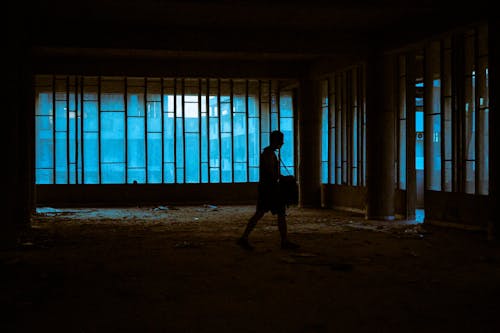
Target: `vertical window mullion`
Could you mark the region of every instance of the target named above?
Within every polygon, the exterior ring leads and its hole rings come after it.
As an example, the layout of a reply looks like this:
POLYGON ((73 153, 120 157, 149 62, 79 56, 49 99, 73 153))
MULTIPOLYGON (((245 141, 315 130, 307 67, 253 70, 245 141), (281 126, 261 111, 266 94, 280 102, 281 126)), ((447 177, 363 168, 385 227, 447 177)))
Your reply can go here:
POLYGON ((148 150, 148 96, 148 86, 147 77, 145 77, 144 80, 144 138, 145 138, 144 142, 145 142, 144 146, 145 152, 144 156, 145 160, 145 177, 147 185, 149 183, 149 179, 148 150))
POLYGON ((361 93, 360 97, 361 99, 360 103, 361 111, 361 135, 361 148, 360 152, 361 156, 361 185, 366 186, 365 174, 366 172, 366 124, 365 120, 366 114, 365 102, 366 98, 366 94, 365 90, 366 88, 365 71, 365 67, 363 64, 362 68, 360 80, 361 87, 360 91, 361 93))
POLYGON ((327 105, 327 140, 328 144, 327 159, 327 184, 331 184, 331 154, 332 150, 331 143, 331 137, 332 133, 331 128, 332 128, 331 113, 331 100, 330 96, 331 86, 331 79, 332 78, 328 77, 327 82, 327 96, 328 100, 327 105))
POLYGON ((173 115, 174 124, 173 129, 173 151, 174 177, 174 183, 178 183, 177 170, 177 106, 177 78, 173 78, 173 90, 174 94, 173 99, 174 106, 173 115))
POLYGON ((340 142, 341 124, 339 124, 341 104, 341 96, 342 88, 340 78, 340 74, 337 73, 334 78, 335 82, 335 112, 334 116, 335 122, 335 135, 334 139, 335 149, 334 160, 335 184, 341 184, 341 176, 338 169, 340 156, 340 142))
POLYGON ((270 133, 273 131, 272 124, 273 126, 272 119, 272 112, 273 114, 272 105, 272 81, 270 80, 268 80, 268 106, 269 110, 268 114, 269 120, 269 131, 270 133))
POLYGON ((344 72, 342 76, 343 93, 342 96, 342 136, 341 143, 342 147, 341 151, 342 157, 342 183, 347 186, 348 183, 348 161, 347 157, 348 153, 347 149, 348 147, 348 102, 348 91, 347 76, 347 72, 344 72))
POLYGON ((78 89, 79 87, 78 82, 78 78, 76 75, 75 77, 74 99, 75 107, 75 132, 74 136, 75 144, 75 184, 79 184, 79 180, 78 163, 79 160, 78 155, 79 150, 78 135, 78 120, 79 112, 78 114, 79 109, 78 98, 78 89))
POLYGON ((70 184, 70 151, 70 113, 69 92, 70 88, 68 87, 70 86, 69 81, 70 80, 69 76, 66 76, 66 130, 66 170, 67 174, 66 181, 67 184, 70 184))
MULTIPOLYGON (((275 94, 275 98, 277 118, 277 130, 280 131, 281 131, 281 124, 280 109, 281 97, 280 95, 281 91, 279 86, 277 86, 276 89, 275 94)), ((279 149, 278 152, 278 156, 281 162, 281 149, 279 149)), ((281 170, 281 165, 279 167, 281 170)))
POLYGON ((465 163, 464 168, 465 172, 464 183, 465 187, 463 192, 468 193, 472 192, 471 194, 475 193, 476 187, 476 183, 472 191, 470 190, 469 175, 469 165, 474 165, 474 173, 473 178, 475 183, 477 167, 476 166, 476 159, 475 142, 474 145, 474 153, 469 155, 470 147, 470 141, 475 130, 474 122, 476 113, 474 99, 470 98, 474 91, 471 86, 475 80, 475 75, 473 74, 474 68, 474 62, 475 54, 473 54, 471 58, 471 52, 474 52, 474 41, 470 42, 470 38, 474 38, 474 34, 467 31, 465 37, 465 66, 461 69, 465 76, 464 84, 465 88, 465 92, 464 96, 468 96, 465 106, 469 105, 470 109, 467 114, 464 108, 464 129, 463 133, 464 141, 464 159, 465 163), (468 115, 474 111, 474 119, 468 115))
POLYGON ((276 85, 276 91, 275 96, 276 96, 275 100, 277 108, 277 123, 278 121, 277 127, 280 132, 281 130, 281 116, 280 112, 281 102, 281 90, 279 86, 280 85, 276 85))
POLYGON ((487 43, 488 33, 487 25, 482 25, 477 28, 476 39, 477 37, 476 51, 478 55, 476 66, 476 89, 478 117, 477 128, 479 145, 477 159, 479 164, 477 169, 478 175, 478 194, 487 196, 490 192, 489 179, 489 172, 488 158, 491 146, 489 142, 490 134, 488 130, 489 122, 488 118, 489 114, 489 97, 487 84, 488 56, 489 52, 487 43))
POLYGON ((219 128, 218 133, 219 155, 219 182, 222 182, 222 139, 221 135, 222 127, 221 106, 221 80, 219 79, 216 81, 218 82, 217 89, 217 98, 218 118, 219 118, 218 125, 219 128))
POLYGON ((129 163, 128 158, 128 79, 125 75, 124 82, 124 116, 125 124, 124 128, 125 134, 124 132, 125 142, 125 183, 128 183, 128 172, 129 166, 128 168, 129 163))
POLYGON ((232 166, 231 175, 231 183, 234 183, 235 164, 234 151, 234 119, 233 115, 234 109, 234 93, 233 88, 234 82, 231 78, 231 80, 229 80, 230 88, 230 94, 229 92, 230 100, 230 110, 229 112, 231 128, 230 130, 231 140, 231 162, 232 166))
POLYGON ((456 74, 452 76, 451 80, 452 90, 451 99, 452 97, 452 177, 452 192, 460 192, 462 188, 461 183, 461 158, 459 149, 461 141, 460 142, 461 134, 460 136, 461 126, 461 116, 459 111, 462 103, 460 96, 462 89, 461 90, 459 81, 462 76, 459 70, 461 61, 461 49, 459 52, 459 44, 458 39, 455 35, 451 42, 451 57, 452 61, 451 72, 456 74))
POLYGON ((201 95, 202 87, 202 81, 200 77, 198 80, 198 132, 199 150, 198 148, 199 156, 199 165, 198 170, 199 178, 199 183, 202 183, 202 171, 203 167, 202 156, 202 111, 201 113, 202 103, 201 95))
MULTIPOLYGON (((258 123, 259 133, 259 139, 258 137, 259 143, 259 153, 262 149, 262 137, 261 139, 262 133, 262 107, 261 103, 262 95, 262 83, 260 79, 258 82, 258 105, 259 119, 258 123)), ((259 163, 260 165, 260 160, 259 163)))
POLYGON ((328 103, 329 117, 329 124, 330 122, 329 131, 329 143, 328 141, 329 149, 329 154, 328 158, 329 164, 329 184, 336 184, 336 174, 335 163, 336 159, 335 152, 336 147, 335 143, 337 133, 336 124, 336 104, 337 96, 336 75, 334 72, 329 78, 329 99, 328 103))
POLYGON ((481 184, 480 171, 482 168, 481 153, 480 155, 482 141, 480 137, 482 133, 481 134, 480 127, 480 112, 481 114, 479 98, 480 96, 478 81, 479 83, 481 79, 480 74, 481 72, 479 64, 479 42, 478 29, 474 29, 474 41, 473 45, 474 51, 474 61, 473 59, 475 76, 473 77, 474 87, 474 106, 475 114, 474 112, 475 124, 474 128, 475 130, 475 191, 474 193, 477 194, 481 193, 481 184))
POLYGON ((362 121, 361 114, 361 107, 362 103, 361 98, 361 67, 357 67, 356 74, 356 103, 357 107, 356 109, 357 117, 356 115, 357 124, 356 128, 357 130, 355 134, 357 138, 357 143, 356 141, 357 149, 356 159, 357 161, 357 170, 356 174, 357 180, 357 186, 362 186, 361 172, 362 156, 361 158, 362 146, 361 125, 362 121))
POLYGON ((84 80, 83 77, 80 77, 80 111, 81 109, 80 123, 81 131, 80 129, 81 150, 82 154, 81 158, 81 162, 82 170, 81 168, 82 178, 82 184, 85 184, 85 161, 84 146, 85 142, 84 137, 84 83, 83 85, 84 80))
POLYGON ((102 182, 102 168, 101 161, 102 157, 101 140, 101 77, 99 74, 98 79, 98 92, 97 96, 98 102, 98 134, 97 132, 98 139, 97 137, 98 145, 98 179, 99 177, 98 182, 100 185, 102 182))
POLYGON ((439 41, 440 47, 440 56, 439 54, 440 62, 440 77, 441 81, 440 88, 440 110, 441 118, 440 124, 441 128, 440 135, 441 157, 441 191, 446 191, 446 147, 445 143, 446 135, 446 118, 445 101, 446 95, 445 84, 447 84, 444 70, 446 66, 445 62, 446 60, 444 55, 445 53, 445 45, 443 40, 439 41))
POLYGON ((182 117, 181 126, 183 142, 182 148, 183 159, 183 163, 182 167, 183 173, 183 183, 186 183, 186 149, 185 144, 186 140, 185 125, 185 80, 183 77, 181 80, 182 84, 181 85, 182 92, 181 101, 182 106, 181 104, 182 117))
POLYGON ((247 146, 246 153, 246 176, 247 182, 250 182, 250 174, 249 170, 250 162, 249 164, 250 158, 249 150, 250 152, 249 143, 249 81, 248 78, 245 82, 245 122, 246 148, 247 146))
POLYGON ((52 132, 52 154, 53 164, 52 168, 53 178, 53 184, 56 184, 56 176, 57 178, 56 169, 56 127, 57 123, 56 110, 56 77, 54 74, 52 77, 52 119, 53 125, 52 132))
POLYGON ((346 74, 346 130, 346 154, 347 166, 346 164, 347 172, 347 185, 352 185, 353 183, 352 179, 353 173, 353 160, 352 137, 352 133, 353 129, 352 124, 353 120, 352 113, 353 115, 352 84, 352 77, 353 69, 349 69, 346 74))
POLYGON ((206 114, 207 120, 206 124, 207 146, 207 171, 208 169, 207 182, 211 183, 212 179, 211 178, 211 162, 210 137, 211 139, 210 132, 210 123, 211 118, 210 113, 210 79, 206 77, 206 96, 205 100, 206 106, 206 114))
POLYGON ((165 182, 165 176, 164 178, 165 170, 165 154, 164 131, 165 133, 164 118, 164 79, 163 76, 160 80, 160 89, 161 95, 160 93, 161 113, 160 119, 161 123, 161 183, 164 184, 165 182))

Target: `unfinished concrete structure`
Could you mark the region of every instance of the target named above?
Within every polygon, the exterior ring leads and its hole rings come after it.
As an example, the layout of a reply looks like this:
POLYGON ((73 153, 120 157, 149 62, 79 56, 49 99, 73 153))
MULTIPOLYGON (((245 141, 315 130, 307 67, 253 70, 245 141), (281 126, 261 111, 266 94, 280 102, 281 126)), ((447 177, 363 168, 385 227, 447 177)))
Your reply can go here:
MULTIPOLYGON (((300 184, 300 206, 305 207, 332 207, 363 212, 368 219, 392 220, 399 217, 413 220, 417 208, 424 209, 426 221, 484 230, 494 227, 492 210, 497 204, 496 156, 493 151, 497 136, 495 125, 498 68, 497 21, 488 19, 488 7, 481 2, 453 7, 440 7, 429 1, 406 3, 385 0, 374 5, 365 2, 295 1, 218 1, 207 3, 196 1, 148 1, 136 2, 86 1, 67 7, 66 2, 51 1, 35 4, 31 15, 18 8, 10 17, 7 71, 8 77, 7 119, 2 122, 8 151, 6 214, 2 224, 2 245, 13 245, 19 230, 29 226, 30 217, 37 205, 101 205, 116 206, 143 203, 249 203, 255 199, 255 183, 250 176, 236 182, 235 140, 231 143, 230 178, 213 181, 202 175, 205 158, 200 156, 196 170, 201 176, 192 181, 179 180, 179 163, 189 159, 189 147, 181 146, 185 160, 174 160, 174 180, 141 181, 134 185, 130 177, 117 182, 87 181, 80 175, 57 180, 60 164, 52 149, 53 162, 48 183, 40 182, 39 147, 38 124, 39 86, 46 84, 56 106, 60 92, 64 95, 63 107, 75 108, 76 115, 63 118, 69 123, 84 108, 85 100, 69 101, 80 93, 84 94, 87 80, 95 80, 95 88, 105 90, 105 80, 118 80, 125 90, 132 86, 131 79, 143 80, 141 90, 145 96, 150 80, 172 85, 176 96, 198 95, 207 97, 213 79, 215 89, 232 89, 240 83, 247 98, 250 85, 265 82, 270 105, 282 91, 292 96, 293 147, 291 164, 300 184), (188 92, 187 80, 196 86, 193 93, 188 92)), ((62 130, 67 154, 62 163, 68 174, 81 155, 71 148, 69 131, 62 130)), ((243 168, 249 176, 252 162, 248 156, 243 159, 243 168)), ((126 150, 125 164, 130 166, 130 153, 126 150)), ((201 126, 196 138, 201 141, 204 135, 201 126)), ((60 130, 54 125, 52 132, 54 139, 60 130)), ((101 173, 105 161, 97 161, 101 173)), ((223 128, 216 136, 225 137, 223 128)), ((78 165, 76 173, 85 174, 78 165)))

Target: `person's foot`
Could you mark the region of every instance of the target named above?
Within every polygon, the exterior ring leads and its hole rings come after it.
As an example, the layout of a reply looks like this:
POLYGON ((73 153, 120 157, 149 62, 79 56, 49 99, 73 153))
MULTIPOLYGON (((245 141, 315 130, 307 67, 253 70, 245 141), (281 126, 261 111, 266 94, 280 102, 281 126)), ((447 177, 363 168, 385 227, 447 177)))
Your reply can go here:
POLYGON ((301 247, 297 244, 290 241, 285 241, 281 243, 281 248, 284 249, 295 250, 301 247))
POLYGON ((243 249, 247 251, 251 251, 255 248, 248 242, 248 239, 242 237, 237 240, 237 245, 238 245, 243 249))

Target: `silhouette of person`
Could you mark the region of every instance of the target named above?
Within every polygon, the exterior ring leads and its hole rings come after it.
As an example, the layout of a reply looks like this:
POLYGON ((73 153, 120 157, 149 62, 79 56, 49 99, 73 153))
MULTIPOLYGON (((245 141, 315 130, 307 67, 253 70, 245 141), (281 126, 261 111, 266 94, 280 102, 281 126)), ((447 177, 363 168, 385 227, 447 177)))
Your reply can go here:
POLYGON ((275 151, 281 148, 284 142, 284 136, 282 132, 273 130, 270 134, 270 145, 264 148, 260 156, 258 195, 255 213, 249 220, 241 237, 237 240, 237 244, 242 248, 250 251, 255 248, 249 242, 249 236, 255 227, 257 223, 269 210, 273 215, 277 215, 277 220, 281 241, 281 249, 298 249, 299 245, 289 241, 287 234, 286 209, 286 204, 284 198, 279 192, 280 166, 279 161, 276 155, 275 151))

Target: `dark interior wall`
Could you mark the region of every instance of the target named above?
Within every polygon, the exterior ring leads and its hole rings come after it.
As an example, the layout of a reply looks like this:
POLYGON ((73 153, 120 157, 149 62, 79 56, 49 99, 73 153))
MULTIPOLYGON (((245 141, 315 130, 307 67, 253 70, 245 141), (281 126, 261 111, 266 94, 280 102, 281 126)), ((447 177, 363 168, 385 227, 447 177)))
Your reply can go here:
POLYGON ((322 194, 322 206, 324 207, 345 210, 351 210, 366 213, 366 188, 364 187, 327 184, 322 184, 321 188, 322 194))
POLYGON ((426 223, 447 223, 465 227, 471 229, 479 229, 486 230, 489 218, 488 214, 489 210, 489 198, 485 196, 472 195, 463 193, 443 192, 425 190, 425 219, 426 223))
POLYGON ((36 185, 37 206, 75 207, 84 206, 117 206, 191 204, 254 204, 256 201, 257 183, 221 183, 219 184, 129 184, 109 185, 105 184, 93 185, 36 185))
POLYGON ((34 207, 34 155, 32 135, 34 131, 34 121, 31 97, 31 87, 32 87, 28 37, 22 33, 22 23, 14 19, 9 19, 1 23, 6 24, 4 44, 7 50, 4 54, 5 67, 3 72, 5 77, 4 92, 4 99, 1 125, 3 154, 6 161, 3 166, 4 179, 2 183, 3 192, 2 219, 0 235, 0 248, 15 246, 19 233, 29 226, 31 214, 34 207))

